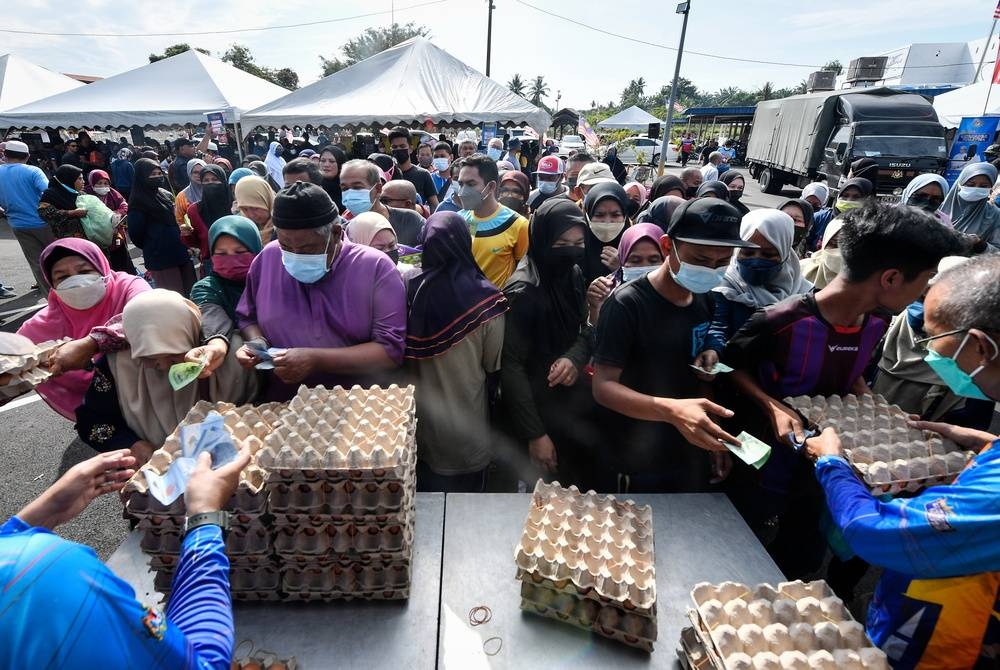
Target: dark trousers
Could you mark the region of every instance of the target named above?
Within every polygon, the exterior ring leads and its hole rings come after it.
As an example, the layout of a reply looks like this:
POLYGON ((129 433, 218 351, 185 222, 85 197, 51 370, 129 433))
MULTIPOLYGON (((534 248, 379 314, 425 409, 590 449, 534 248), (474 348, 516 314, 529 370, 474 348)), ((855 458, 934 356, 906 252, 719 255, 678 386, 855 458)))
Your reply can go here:
POLYGON ((418 460, 417 467, 417 490, 421 492, 470 493, 480 493, 485 491, 488 467, 475 472, 453 475, 444 475, 433 472, 425 462, 418 460))

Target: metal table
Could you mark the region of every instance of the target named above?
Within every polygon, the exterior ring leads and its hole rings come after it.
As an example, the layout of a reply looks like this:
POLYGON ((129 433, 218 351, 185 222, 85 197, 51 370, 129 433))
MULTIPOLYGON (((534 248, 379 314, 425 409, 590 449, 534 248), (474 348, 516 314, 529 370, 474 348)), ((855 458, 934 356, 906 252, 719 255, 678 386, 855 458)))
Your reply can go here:
POLYGON ((478 668, 570 668, 574 669, 636 667, 664 668, 677 666, 676 651, 681 628, 687 625, 685 610, 691 604, 690 589, 696 582, 733 580, 751 584, 784 581, 783 576, 728 500, 720 494, 638 495, 629 498, 653 508, 657 587, 658 639, 651 655, 557 621, 522 612, 513 556, 529 509, 530 494, 448 494, 445 527, 444 560, 442 572, 438 667, 447 670, 478 668), (481 604, 493 608, 492 621, 474 628, 468 624, 468 610, 481 604), (496 635, 503 639, 501 652, 488 658, 481 648, 485 639, 496 635))
MULTIPOLYGON (((272 651, 284 658, 294 656, 302 668, 434 668, 436 657, 445 496, 439 493, 418 493, 416 503, 415 541, 412 559, 411 597, 406 601, 352 601, 315 603, 234 602, 237 645, 241 654, 250 652, 246 640, 252 641, 255 649, 272 651)), ((156 602, 160 596, 153 589, 153 576, 148 567, 148 558, 139 549, 140 534, 135 530, 107 561, 107 565, 134 588, 140 602, 156 602)))

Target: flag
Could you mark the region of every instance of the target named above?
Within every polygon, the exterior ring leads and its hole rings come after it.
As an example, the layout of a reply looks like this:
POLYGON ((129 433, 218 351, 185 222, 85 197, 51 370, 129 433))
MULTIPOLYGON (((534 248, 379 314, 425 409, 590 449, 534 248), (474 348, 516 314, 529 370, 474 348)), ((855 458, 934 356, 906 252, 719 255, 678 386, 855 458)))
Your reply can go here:
MULTIPOLYGON (((1000 42, 998 42, 998 52, 994 68, 992 79, 992 84, 1000 84, 1000 42)), ((998 3, 998 8, 1000 8, 1000 3, 998 3)), ((988 49, 988 44, 987 47, 983 47, 988 49)))
POLYGON ((994 16, 993 14, 994 19, 1000 19, 1000 2, 999 0, 996 9, 995 7, 994 16))
POLYGON ((593 147, 599 147, 600 142, 596 134, 585 117, 581 116, 578 123, 578 132, 584 139, 587 145, 593 147))
POLYGON ((675 101, 673 105, 673 108, 676 113, 682 113, 685 111, 685 107, 680 103, 676 101, 675 101))

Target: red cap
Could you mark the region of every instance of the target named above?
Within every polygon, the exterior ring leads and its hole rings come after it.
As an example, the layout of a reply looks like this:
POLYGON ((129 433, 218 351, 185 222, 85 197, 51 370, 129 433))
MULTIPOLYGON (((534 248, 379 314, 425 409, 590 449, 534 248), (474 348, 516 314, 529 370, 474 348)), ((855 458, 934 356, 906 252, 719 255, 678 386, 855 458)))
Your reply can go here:
POLYGON ((536 173, 551 174, 563 174, 565 170, 563 162, 558 156, 552 155, 546 155, 538 161, 536 173))

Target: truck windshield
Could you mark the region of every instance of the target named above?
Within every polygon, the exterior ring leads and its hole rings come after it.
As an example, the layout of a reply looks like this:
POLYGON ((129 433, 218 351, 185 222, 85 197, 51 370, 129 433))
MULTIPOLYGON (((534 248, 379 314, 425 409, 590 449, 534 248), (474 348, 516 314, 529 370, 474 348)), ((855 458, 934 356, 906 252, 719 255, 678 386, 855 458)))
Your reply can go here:
POLYGON ((946 146, 943 138, 913 135, 902 136, 898 135, 889 136, 881 135, 855 135, 853 151, 853 155, 859 157, 878 157, 883 156, 906 157, 924 157, 947 158, 946 146))

